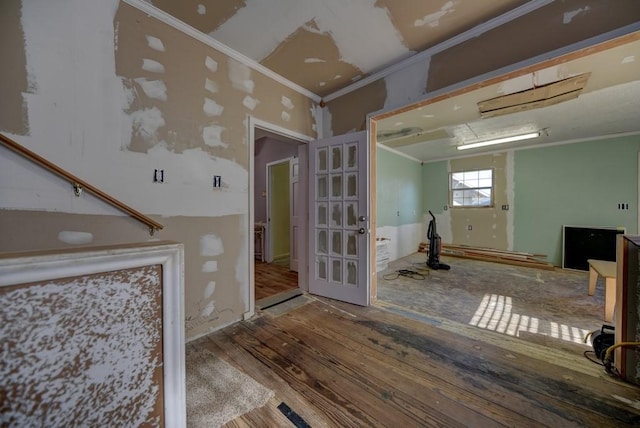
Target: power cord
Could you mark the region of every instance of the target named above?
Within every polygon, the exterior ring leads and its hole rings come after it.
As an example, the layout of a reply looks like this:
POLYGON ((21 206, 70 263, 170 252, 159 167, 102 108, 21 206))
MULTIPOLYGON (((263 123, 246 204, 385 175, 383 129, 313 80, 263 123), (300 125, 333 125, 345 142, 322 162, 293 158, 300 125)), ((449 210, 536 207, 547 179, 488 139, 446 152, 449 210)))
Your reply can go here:
POLYGON ((406 269, 400 269, 392 273, 383 275, 384 280, 395 280, 402 277, 410 278, 416 280, 424 280, 428 274, 428 270, 426 275, 418 272, 414 270, 406 269))

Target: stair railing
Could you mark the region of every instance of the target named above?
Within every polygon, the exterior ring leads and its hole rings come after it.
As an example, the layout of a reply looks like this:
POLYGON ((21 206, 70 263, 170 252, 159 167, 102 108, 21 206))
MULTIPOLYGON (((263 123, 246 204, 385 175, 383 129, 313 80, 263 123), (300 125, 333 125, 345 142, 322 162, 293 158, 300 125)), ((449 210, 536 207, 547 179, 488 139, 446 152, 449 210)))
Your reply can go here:
POLYGON ((84 190, 102 200, 126 213, 135 219, 145 224, 149 228, 149 232, 152 236, 156 231, 163 229, 163 225, 157 222, 106 193, 70 173, 62 168, 39 155, 31 151, 4 135, 0 133, 0 141, 4 146, 67 181, 73 186, 74 194, 79 198, 84 190))

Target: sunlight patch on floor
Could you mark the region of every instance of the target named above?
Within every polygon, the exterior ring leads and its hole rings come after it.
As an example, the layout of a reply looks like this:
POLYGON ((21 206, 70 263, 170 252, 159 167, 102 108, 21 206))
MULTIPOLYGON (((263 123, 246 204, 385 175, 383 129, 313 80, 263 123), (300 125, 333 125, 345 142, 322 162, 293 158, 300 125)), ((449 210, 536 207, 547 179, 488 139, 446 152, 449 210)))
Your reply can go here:
POLYGON ((584 339, 590 331, 578 328, 536 318, 521 314, 513 313, 513 302, 511 297, 493 294, 485 294, 469 324, 476 327, 518 337, 521 332, 525 332, 544 335, 570 342, 584 344, 584 339))

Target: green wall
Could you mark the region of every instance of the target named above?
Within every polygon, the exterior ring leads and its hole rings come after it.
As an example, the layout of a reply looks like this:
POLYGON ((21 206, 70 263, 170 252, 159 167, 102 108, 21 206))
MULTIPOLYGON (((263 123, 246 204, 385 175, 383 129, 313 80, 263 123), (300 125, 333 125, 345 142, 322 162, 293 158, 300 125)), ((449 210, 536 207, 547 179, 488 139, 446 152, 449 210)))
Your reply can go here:
POLYGON ((435 214, 441 214, 444 210, 444 206, 448 204, 448 161, 441 161, 437 162, 429 163, 424 164, 422 169, 423 189, 423 207, 425 213, 430 210, 435 214))
POLYGON ((289 163, 285 162, 271 167, 271 172, 272 182, 270 183, 272 196, 271 197, 272 206, 270 207, 271 211, 271 225, 273 258, 283 257, 288 255, 290 251, 289 239, 290 233, 290 208, 289 169, 289 163))
POLYGON ((423 191, 422 169, 420 163, 380 148, 377 152, 376 193, 376 205, 377 227, 386 226, 397 226, 408 224, 418 223, 422 221, 423 207, 422 203, 423 191))
POLYGON ((563 145, 545 148, 516 151, 514 155, 514 250, 547 254, 548 261, 561 266, 562 248, 562 225, 611 226, 624 226, 629 234, 637 234, 638 156, 640 149, 640 136, 620 138, 563 145), (629 210, 618 210, 618 203, 629 203, 629 210))

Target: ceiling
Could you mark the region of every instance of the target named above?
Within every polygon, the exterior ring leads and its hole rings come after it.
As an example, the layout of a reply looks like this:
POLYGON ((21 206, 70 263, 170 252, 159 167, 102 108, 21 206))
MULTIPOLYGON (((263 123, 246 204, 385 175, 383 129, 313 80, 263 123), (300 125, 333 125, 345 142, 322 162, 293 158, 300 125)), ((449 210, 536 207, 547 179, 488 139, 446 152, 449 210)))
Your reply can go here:
MULTIPOLYGON (((317 99, 330 99, 365 77, 378 73, 423 51, 437 46, 468 31, 500 21, 505 22, 530 9, 543 6, 549 1, 501 0, 481 1, 471 0, 146 0, 158 8, 310 92, 317 99)), ((459 152, 455 146, 465 143, 533 131, 543 132, 539 139, 500 146, 504 148, 564 142, 606 135, 640 132, 640 41, 524 74, 435 102, 427 100, 377 121, 378 136, 381 143, 418 160, 428 161, 491 151, 494 147, 459 152), (578 98, 547 107, 485 119, 480 118, 477 102, 538 87, 582 73, 592 73, 578 98)))
POLYGON ((466 0, 219 0, 150 0, 153 5, 294 83, 323 98, 371 74, 375 73, 527 3, 525 0, 494 0, 488 1, 466 0))
POLYGON ((563 143, 619 134, 640 133, 640 38, 636 36, 634 41, 595 53, 567 61, 553 61, 555 65, 545 67, 469 91, 465 90, 459 95, 443 97, 433 102, 428 100, 404 108, 398 113, 391 112, 382 119, 377 120, 378 138, 382 144, 422 161, 430 161, 474 154, 517 147, 533 147, 546 144, 563 143), (545 107, 488 118, 481 118, 478 102, 516 93, 527 94, 529 90, 590 72, 586 85, 577 98, 545 107), (530 132, 541 132, 541 136, 535 139, 461 151, 456 146, 503 137, 524 134, 530 132))

